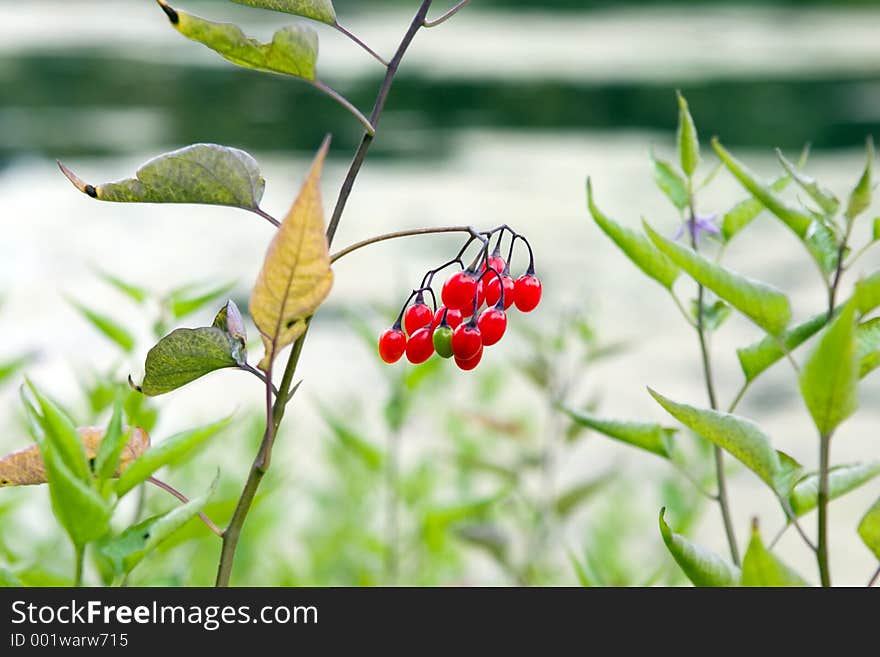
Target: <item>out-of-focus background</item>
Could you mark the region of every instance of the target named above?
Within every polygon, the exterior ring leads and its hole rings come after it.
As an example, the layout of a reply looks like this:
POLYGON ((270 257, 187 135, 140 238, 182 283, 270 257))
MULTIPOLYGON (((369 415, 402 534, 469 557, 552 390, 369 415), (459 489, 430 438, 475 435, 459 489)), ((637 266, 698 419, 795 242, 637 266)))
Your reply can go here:
MULTIPOLYGON (((680 583, 655 524, 659 506, 670 506, 673 521, 710 549, 725 551, 716 508, 691 502, 694 490, 665 463, 594 434, 566 438, 567 422, 553 410, 553 394, 607 416, 667 421, 644 388, 705 404, 695 337, 659 288, 631 267, 586 215, 584 184, 589 173, 603 209, 632 226, 643 216, 672 235, 676 213, 652 183, 649 149, 671 157, 676 117, 675 88, 685 92, 705 144, 712 134, 766 176, 776 175, 775 146, 794 157, 806 142, 813 143, 808 171, 844 196, 861 172, 866 134, 880 135, 880 1, 692 2, 479 0, 441 28, 420 33, 396 83, 374 148, 337 235, 337 247, 388 230, 441 224, 512 225, 532 240, 546 298, 539 311, 511 319, 519 328, 471 375, 437 362, 417 373, 410 365, 381 366, 361 333, 379 334, 423 273, 458 249, 457 237, 439 237, 390 243, 349 257, 336 267, 336 288, 316 320, 299 373, 305 384, 294 402, 260 506, 243 539, 238 581, 262 584, 575 584, 575 561, 599 584, 680 583), (581 486, 585 491, 560 513, 548 513, 558 496, 581 486)), ((152 340, 150 315, 99 280, 96 267, 160 293, 189 282, 236 283, 231 294, 244 307, 272 231, 255 216, 229 209, 101 204, 77 193, 58 172, 54 159, 62 159, 91 183, 129 176, 147 158, 193 142, 214 142, 246 149, 260 161, 268 182, 264 208, 284 214, 324 133, 334 133, 332 158, 323 183, 329 207, 360 135, 359 124, 325 96, 296 81, 241 70, 175 33, 151 0, 1 0, 0 19, 0 361, 31 353, 27 374, 87 419, 106 417, 87 392, 94 373, 139 371, 152 340), (136 331, 138 346, 126 358, 71 307, 74 297, 136 331)), ((242 373, 218 373, 156 401, 162 413, 153 439, 235 412, 235 427, 168 480, 187 492, 201 491, 221 467, 224 499, 236 496, 259 433, 260 385, 242 373)), ((45 489, 0 490, 0 556, 38 583, 68 575, 69 548, 51 518, 45 489)), ((800 319, 820 311, 825 300, 818 277, 793 237, 767 216, 728 250, 726 261, 789 292, 800 319)), ((817 438, 784 362, 757 384, 740 407, 772 435, 776 446, 815 467, 817 438)), ((338 33, 317 25, 321 37, 320 76, 366 111, 381 79, 381 67, 338 33)), ((833 566, 837 584, 863 584, 876 563, 854 533, 859 516, 880 491, 876 482, 832 505, 833 566)), ((335 0, 340 20, 379 51, 391 54, 417 2, 335 0)), ((141 566, 134 583, 208 584, 218 545, 193 527, 191 540, 141 566)), ((865 382, 861 412, 834 438, 834 462, 877 459, 880 388, 876 379, 865 382)), ((782 514, 754 475, 731 464, 733 512, 743 546, 753 516, 770 536, 782 525, 782 514)), ((262 39, 294 18, 216 1, 180 0, 180 5, 200 15, 238 23, 262 39)), ((714 338, 719 389, 728 400, 742 381, 734 350, 759 336, 747 322, 734 318, 714 338)), ((17 374, 0 391, 0 453, 29 443, 18 417, 17 374)), ((700 201, 702 213, 723 212, 743 195, 723 171, 700 201)), ((792 531, 779 542, 788 562, 815 581, 812 558, 792 531)), ((201 326, 216 308, 206 307, 177 325, 201 326)), ((877 255, 861 260, 860 272, 877 269, 877 255)), ((167 502, 151 491, 146 504, 167 508, 167 502)))

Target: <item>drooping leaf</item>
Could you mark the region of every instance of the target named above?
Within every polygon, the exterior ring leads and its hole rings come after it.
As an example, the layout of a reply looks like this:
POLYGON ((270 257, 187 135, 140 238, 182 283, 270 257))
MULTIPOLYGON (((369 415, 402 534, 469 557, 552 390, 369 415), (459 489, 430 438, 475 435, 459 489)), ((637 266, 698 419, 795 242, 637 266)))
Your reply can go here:
POLYGON ((809 585, 804 579, 765 548, 757 528, 754 527, 748 549, 743 559, 742 574, 742 586, 751 587, 805 587, 809 585))
POLYGON ((858 527, 858 532, 864 543, 879 560, 880 558, 880 499, 878 499, 868 510, 862 518, 858 527))
POLYGON ((880 318, 875 318, 859 325, 856 332, 857 346, 857 352, 860 363, 859 377, 863 378, 880 366, 880 318))
POLYGON ((681 168, 689 178, 693 176, 700 162, 700 150, 697 130, 689 109, 688 104, 683 95, 678 91, 677 96, 679 108, 679 117, 677 139, 681 168))
POLYGON ((302 16, 331 25, 336 25, 336 13, 331 0, 231 0, 239 4, 302 16))
MULTIPOLYGON (((17 451, 0 458, 0 487, 11 486, 38 485, 47 483, 46 469, 38 445, 33 445, 27 448, 17 451)), ((148 434, 141 428, 124 428, 128 438, 119 456, 113 475, 117 476, 128 467, 131 462, 140 456, 149 448, 150 442, 148 434)), ((87 427, 78 429, 79 436, 87 459, 96 459, 103 443, 105 432, 103 428, 87 427)), ((111 460, 108 456, 103 463, 111 460)))
POLYGON ((760 327, 774 335, 780 335, 789 323, 791 315, 789 301, 783 293, 768 285, 748 278, 711 261, 690 249, 662 236, 651 228, 647 223, 643 222, 645 231, 650 239, 658 249, 699 283, 711 290, 719 297, 751 319, 760 327))
POLYGON ((287 26, 274 34, 271 42, 265 44, 246 36, 240 28, 234 24, 213 22, 173 8, 163 0, 159 0, 173 27, 189 39, 201 43, 236 65, 261 71, 288 75, 310 81, 316 80, 316 65, 318 54, 318 34, 310 27, 300 24, 287 26))
POLYGON ((207 492, 162 515, 151 518, 129 528, 119 535, 103 541, 97 546, 101 556, 109 561, 116 576, 129 573, 154 549, 202 511, 216 488, 218 479, 216 478, 207 492))
MULTIPOLYGON (((880 461, 843 465, 834 467, 829 470, 829 501, 838 498, 868 482, 880 473, 880 461)), ((791 507, 796 516, 802 516, 817 507, 818 499, 819 477, 818 473, 810 473, 797 483, 789 496, 791 507)))
POLYGON ((821 436, 829 437, 839 425, 857 409, 857 391, 860 367, 856 341, 855 303, 849 302, 821 337, 817 345, 803 366, 800 375, 800 385, 802 396, 821 436))
POLYGON ((605 216, 594 202, 591 182, 588 178, 587 184, 588 204, 591 215, 598 226, 624 253, 637 267, 664 287, 671 290, 673 285, 679 274, 678 268, 664 255, 659 251, 643 236, 605 216))
POLYGON ((880 306, 880 271, 879 271, 857 282, 854 296, 859 314, 863 316, 868 314, 880 306))
POLYGON ((658 187, 679 210, 684 210, 688 205, 689 200, 688 196, 687 183, 668 161, 657 158, 652 151, 651 156, 654 172, 654 180, 658 187))
POLYGON ((867 158, 866 166, 862 175, 859 181, 851 193, 845 215, 848 221, 852 222, 870 206, 872 199, 873 185, 872 178, 873 166, 875 155, 873 139, 869 137, 866 144, 867 158))
POLYGON ((669 428, 653 423, 620 421, 600 418, 589 413, 575 410, 570 408, 561 409, 567 414, 578 424, 599 432, 609 437, 653 453, 664 458, 670 458, 672 454, 672 440, 676 432, 674 428, 669 428))
POLYGON ((324 215, 319 184, 324 161, 329 147, 329 140, 325 140, 317 155, 300 193, 269 246, 262 269, 253 290, 250 302, 251 315, 261 335, 267 352, 259 367, 265 371, 280 351, 298 339, 306 330, 307 320, 325 300, 332 288, 333 280, 327 241, 324 230, 324 215))
POLYGON ((123 471, 115 486, 117 495, 121 497, 138 485, 146 480, 161 467, 178 462, 190 452, 221 431, 229 424, 229 419, 225 419, 219 422, 176 434, 148 450, 123 471))
POLYGON ((214 144, 195 144, 157 157, 147 162, 138 169, 135 178, 95 186, 85 183, 64 165, 60 165, 63 172, 79 190, 95 199, 113 202, 200 204, 228 206, 251 210, 257 209, 265 188, 265 182, 256 161, 244 151, 214 144))
POLYGON ((784 463, 777 451, 773 448, 769 438, 754 422, 735 415, 707 409, 702 409, 672 401, 649 388, 649 392, 660 405, 674 417, 698 434, 731 454, 756 474, 781 497, 787 496, 793 481, 795 464, 788 459, 784 463))
POLYGON ((777 156, 784 169, 798 184, 819 206, 826 216, 833 217, 837 212, 840 206, 840 202, 833 193, 820 185, 817 180, 798 171, 797 166, 785 158, 780 149, 777 149, 777 156))
POLYGON ((767 369, 785 356, 780 341, 790 353, 822 329, 827 324, 827 313, 821 313, 785 331, 777 338, 767 336, 751 345, 737 350, 739 361, 747 381, 752 381, 767 369))
POLYGON ((664 519, 665 508, 660 510, 659 521, 660 531, 665 544, 678 565, 696 587, 729 587, 738 586, 741 575, 740 569, 723 558, 698 545, 691 542, 684 537, 672 531, 664 519))
POLYGON ((239 367, 245 360, 240 341, 219 329, 214 327, 203 327, 195 329, 177 329, 157 343, 148 353, 145 366, 145 375, 139 390, 147 396, 156 396, 173 391, 210 373, 221 369, 239 367))
POLYGON ((117 290, 138 304, 143 304, 150 298, 150 293, 146 289, 128 282, 113 274, 96 268, 95 272, 103 281, 117 290))
POLYGON ((119 346, 124 352, 129 353, 133 351, 136 344, 134 336, 126 329, 114 320, 87 307, 73 300, 70 300, 71 305, 100 332, 106 337, 119 346))
POLYGON ((173 290, 163 299, 163 303, 169 310, 175 319, 181 319, 197 311, 229 293, 235 286, 237 282, 231 281, 218 286, 208 287, 202 284, 189 284, 173 290))
POLYGON ((505 557, 510 541, 504 530, 497 525, 486 522, 479 522, 455 527, 455 535, 460 539, 474 546, 484 549, 503 565, 506 561, 505 557))
POLYGON ((590 479, 586 481, 572 486, 564 491, 556 498, 555 505, 555 510, 559 516, 565 517, 577 510, 583 504, 607 488, 608 484, 615 478, 610 474, 605 474, 590 479))

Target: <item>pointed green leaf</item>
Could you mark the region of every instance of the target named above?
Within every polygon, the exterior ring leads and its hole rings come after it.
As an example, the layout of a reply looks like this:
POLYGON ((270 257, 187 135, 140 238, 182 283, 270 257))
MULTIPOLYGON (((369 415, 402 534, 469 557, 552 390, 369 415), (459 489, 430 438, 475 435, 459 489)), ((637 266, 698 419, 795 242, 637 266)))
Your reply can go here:
POLYGON ((140 167, 134 178, 96 186, 85 183, 64 165, 60 165, 63 172, 79 190, 95 199, 113 202, 202 204, 227 206, 256 210, 263 195, 265 184, 256 161, 244 151, 213 144, 195 144, 154 158, 140 167))
POLYGON ((677 97, 679 108, 679 118, 677 139, 681 168, 689 178, 693 176, 700 162, 700 150, 697 130, 689 110, 687 102, 681 93, 677 91, 677 97))
POLYGON ((855 301, 859 314, 865 316, 880 306, 880 271, 879 271, 861 280, 856 284, 855 297, 855 301))
POLYGON ((130 432, 123 429, 123 405, 121 397, 117 397, 109 424, 95 456, 93 469, 96 476, 102 480, 111 478, 116 471, 121 456, 130 436, 130 432))
POLYGON ((678 268, 665 256, 660 252, 643 236, 605 216, 594 203, 591 182, 588 178, 587 184, 588 204, 593 219, 600 228, 624 253, 637 267, 664 287, 671 290, 673 285, 679 274, 678 268))
POLYGON ((143 304, 149 299, 150 293, 145 289, 125 281, 118 277, 112 274, 96 268, 95 272, 102 280, 138 304, 143 304))
POLYGON ((164 0, 159 0, 173 27, 186 37, 206 46, 234 64, 260 71, 288 75, 313 82, 316 78, 316 65, 318 54, 318 35, 312 28, 301 24, 288 26, 276 32, 271 42, 263 44, 246 36, 238 26, 228 23, 219 23, 207 20, 170 7, 164 0))
POLYGON ((562 517, 568 516, 584 503, 605 489, 614 478, 611 474, 605 474, 588 480, 582 483, 574 485, 561 493, 555 502, 555 508, 558 515, 562 517))
POLYGON ((678 565, 696 587, 732 587, 738 585, 741 574, 739 568, 721 557, 698 545, 691 542, 679 534, 672 531, 665 521, 665 508, 660 510, 659 520, 660 530, 665 544, 678 565))
POLYGON ((857 352, 860 363, 860 370, 859 375, 862 379, 880 366, 880 318, 875 318, 858 326, 856 334, 857 344, 857 352))
POLYGON ((654 171, 654 180, 660 190, 666 195, 676 208, 683 210, 688 207, 689 199, 687 187, 687 181, 673 168, 671 164, 663 160, 656 158, 652 151, 651 155, 654 171))
POLYGON ((742 574, 742 586, 751 587, 804 587, 809 585, 801 576, 791 569, 765 548, 758 531, 754 528, 748 549, 743 559, 742 574))
POLYGON ((83 305, 73 300, 69 300, 72 306, 99 331, 106 337, 119 346, 124 352, 129 353, 133 351, 136 344, 134 336, 126 329, 114 320, 102 314, 98 313, 83 305))
POLYGON ((846 219, 851 222, 866 210, 871 205, 873 188, 872 177, 873 164, 875 156, 873 139, 869 137, 866 145, 867 157, 867 162, 863 174, 850 196, 846 212, 846 219))
POLYGON ((785 331, 777 338, 767 336, 751 345, 737 350, 739 361, 747 381, 752 381, 786 355, 780 345, 780 341, 790 353, 821 330, 827 324, 827 314, 823 313, 812 318, 785 331))
POLYGON ((835 233, 830 226, 819 219, 815 219, 809 227, 803 241, 806 247, 823 272, 827 274, 835 272, 839 255, 839 249, 835 233))
MULTIPOLYGON (((880 473, 880 461, 837 466, 829 470, 829 501, 838 498, 868 482, 880 473)), ((818 499, 819 478, 818 473, 811 473, 799 481, 793 489, 789 497, 792 509, 796 516, 802 516, 817 507, 818 499)))
POLYGON ((132 571, 148 554, 202 511, 216 488, 218 479, 216 479, 206 493, 178 507, 163 515, 151 518, 129 528, 119 535, 103 541, 98 545, 98 551, 103 558, 109 561, 114 572, 118 575, 126 574, 132 571))
MULTIPOLYGON (((724 215, 721 224, 722 235, 725 242, 729 242, 737 234, 767 209, 761 201, 753 196, 740 202, 724 215)), ((792 180, 790 176, 780 176, 770 186, 771 191, 781 192, 786 189, 792 180)))
POLYGON ((855 335, 855 303, 848 303, 822 336, 817 345, 803 366, 800 375, 800 388, 805 402, 821 436, 829 437, 839 425, 857 409, 857 390, 860 366, 855 335))
POLYGON ((11 379, 29 363, 34 359, 29 355, 27 356, 19 357, 8 361, 0 362, 0 386, 11 379))
POLYGON ((649 388, 649 392, 660 405, 675 418, 698 434, 731 454, 754 472, 780 496, 787 496, 792 483, 793 464, 780 460, 780 454, 774 449, 768 436, 754 423, 747 419, 730 414, 707 409, 701 409, 672 401, 649 388))
POLYGON ((879 560, 880 558, 880 498, 868 510, 862 518, 858 527, 858 532, 864 543, 879 560))
POLYGON ((322 417, 334 435, 346 449, 359 458, 369 470, 381 471, 385 460, 383 452, 368 440, 359 435, 356 431, 336 417, 325 407, 321 407, 321 413, 322 417))
POLYGON ((768 285, 750 279, 711 261, 690 249, 662 236, 651 228, 647 223, 643 222, 644 228, 649 238, 660 251, 702 285, 711 290, 719 297, 751 319, 760 327, 774 335, 781 334, 789 322, 791 315, 789 301, 783 293, 768 285))
POLYGON ((672 454, 672 440, 677 430, 652 423, 618 421, 600 418, 588 413, 568 408, 561 409, 567 414, 578 424, 595 430, 609 437, 653 453, 664 458, 670 458, 672 454))
POLYGON ((331 25, 336 25, 336 13, 331 0, 231 0, 239 4, 302 16, 331 25))
POLYGON ((236 282, 232 281, 208 289, 202 284, 189 284, 171 291, 163 301, 175 319, 181 319, 197 311, 227 294, 235 287, 236 282))
POLYGON ((798 171, 796 165, 787 160, 779 149, 776 150, 778 159, 786 171, 798 184, 819 206, 826 216, 833 217, 837 212, 840 206, 840 201, 836 198, 834 194, 820 185, 817 180, 798 171))
POLYGON ((40 424, 43 430, 46 440, 70 472, 83 482, 91 479, 91 472, 79 434, 74 423, 67 413, 55 402, 42 394, 31 382, 27 381, 26 385, 39 406, 41 414, 33 418, 40 424))
POLYGON ((149 352, 146 359, 144 380, 138 390, 148 396, 156 396, 173 391, 219 369, 238 367, 244 360, 240 342, 218 328, 210 327, 193 329, 177 329, 157 343, 149 352))
POLYGON ((146 480, 161 467, 178 462, 194 449, 227 427, 229 423, 229 418, 222 421, 177 434, 154 446, 131 464, 122 474, 116 483, 116 494, 121 497, 138 485, 146 480))

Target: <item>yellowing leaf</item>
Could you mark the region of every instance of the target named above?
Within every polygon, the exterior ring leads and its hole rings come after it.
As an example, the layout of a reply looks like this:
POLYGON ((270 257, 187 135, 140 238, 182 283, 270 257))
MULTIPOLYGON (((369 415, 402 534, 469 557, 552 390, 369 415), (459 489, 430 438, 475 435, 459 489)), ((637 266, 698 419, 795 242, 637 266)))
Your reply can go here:
MULTIPOLYGON (((32 485, 38 485, 47 483, 45 464, 37 444, 17 451, 0 458, 0 487, 32 485)), ((121 454, 115 477, 123 471, 137 458, 150 448, 150 438, 142 428, 135 428, 130 430, 130 436, 121 454)), ((86 456, 90 461, 95 458, 105 434, 105 429, 97 427, 85 427, 77 430, 82 441, 86 456)))
POLYGON ((262 336, 267 354, 258 366, 266 372, 277 354, 300 337, 306 330, 306 321, 324 301, 332 288, 333 280, 319 183, 329 144, 329 138, 323 144, 314 161, 310 172, 297 198, 270 245, 261 271, 253 289, 249 307, 253 319, 262 336))

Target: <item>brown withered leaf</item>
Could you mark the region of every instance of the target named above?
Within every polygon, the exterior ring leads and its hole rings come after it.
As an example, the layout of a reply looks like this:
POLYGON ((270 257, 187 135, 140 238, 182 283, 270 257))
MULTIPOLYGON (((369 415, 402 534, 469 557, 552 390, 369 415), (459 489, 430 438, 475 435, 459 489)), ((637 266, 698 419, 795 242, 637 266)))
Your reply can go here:
MULTIPOLYGON (((0 487, 38 485, 48 483, 43 460, 37 445, 33 445, 27 448, 17 451, 0 458, 0 487)), ((131 431, 128 442, 123 450, 114 476, 118 476, 136 459, 150 448, 150 438, 142 428, 125 428, 131 431)), ((95 458, 106 429, 99 427, 85 427, 78 430, 87 457, 90 461, 95 458)))

